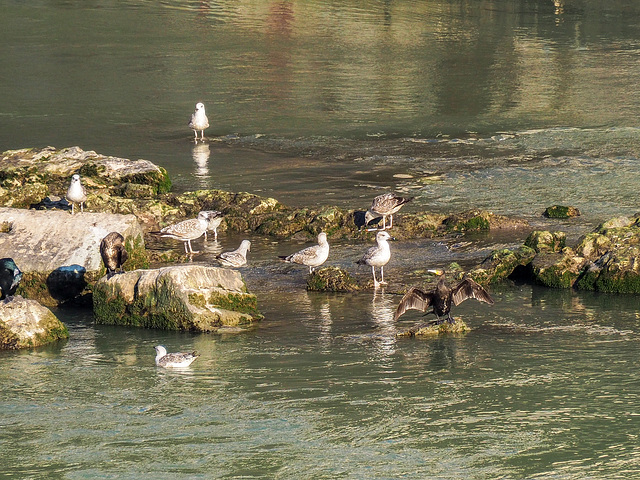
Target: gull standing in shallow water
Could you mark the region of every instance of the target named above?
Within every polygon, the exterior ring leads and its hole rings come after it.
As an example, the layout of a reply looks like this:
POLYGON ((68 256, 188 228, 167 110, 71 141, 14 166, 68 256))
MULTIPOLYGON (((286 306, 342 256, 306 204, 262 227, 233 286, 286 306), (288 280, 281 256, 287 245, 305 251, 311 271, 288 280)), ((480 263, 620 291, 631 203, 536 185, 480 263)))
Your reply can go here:
POLYGON ((189 123, 189 127, 194 130, 195 138, 196 142, 198 138, 198 131, 202 132, 201 133, 201 139, 204 140, 204 130, 209 127, 208 119, 205 113, 205 107, 203 103, 199 102, 196 105, 194 113, 192 115, 189 123))
POLYGON ((360 264, 371 265, 374 282, 374 288, 388 284, 384 282, 383 267, 389 262, 391 254, 388 240, 392 239, 388 232, 383 230, 378 232, 376 236, 377 245, 368 249, 362 258, 355 263, 360 264), (381 280, 378 282, 375 275, 375 267, 380 267, 381 280))
POLYGON ((318 245, 311 246, 288 256, 280 256, 280 258, 287 262, 291 262, 309 266, 309 273, 312 273, 315 267, 322 265, 327 259, 329 254, 329 245, 327 241, 326 233, 322 232, 318 235, 318 245))
POLYGON ((208 227, 208 218, 206 213, 201 211, 196 219, 189 219, 163 228, 159 231, 149 233, 157 235, 166 238, 170 238, 184 242, 185 252, 188 254, 198 253, 198 251, 193 251, 191 244, 191 240, 197 239, 205 233, 208 227))
POLYGON ((387 193, 378 196, 373 199, 370 209, 365 214, 365 225, 375 218, 383 217, 383 225, 382 229, 392 228, 393 220, 393 214, 397 212, 403 205, 413 200, 415 197, 402 197, 394 193, 387 193), (386 227, 386 217, 390 215, 390 223, 388 227, 386 227))
POLYGON ((492 305, 494 302, 488 292, 480 285, 470 278, 465 278, 453 288, 446 284, 444 270, 428 270, 429 272, 441 276, 436 286, 433 290, 426 292, 414 287, 410 288, 408 292, 402 298, 397 308, 394 318, 396 320, 409 309, 421 310, 427 314, 432 313, 436 315, 436 324, 443 323, 441 317, 445 316, 449 323, 455 323, 450 313, 452 304, 456 306, 468 299, 474 299, 492 305), (431 311, 427 312, 427 308, 432 307, 431 311))
MULTIPOLYGON (((208 225, 207 230, 213 230, 214 234, 214 240, 217 240, 217 229, 221 223, 224 218, 222 213, 219 211, 202 211, 207 217, 208 225)), ((207 239, 207 231, 204 232, 205 242, 207 239)))
POLYGON ((249 250, 251 245, 250 241, 245 239, 241 243, 238 249, 228 252, 224 252, 217 256, 217 258, 223 265, 233 267, 240 267, 246 264, 246 255, 249 250))
POLYGON ((72 176, 71 182, 66 195, 67 200, 71 203, 72 209, 72 214, 74 214, 74 203, 80 203, 81 212, 83 212, 83 205, 87 198, 86 191, 84 187, 81 183, 80 177, 77 173, 72 176))
POLYGON ((168 353, 164 346, 159 345, 155 347, 156 353, 155 362, 157 366, 168 368, 177 368, 189 366, 199 356, 196 352, 188 353, 184 352, 168 353))

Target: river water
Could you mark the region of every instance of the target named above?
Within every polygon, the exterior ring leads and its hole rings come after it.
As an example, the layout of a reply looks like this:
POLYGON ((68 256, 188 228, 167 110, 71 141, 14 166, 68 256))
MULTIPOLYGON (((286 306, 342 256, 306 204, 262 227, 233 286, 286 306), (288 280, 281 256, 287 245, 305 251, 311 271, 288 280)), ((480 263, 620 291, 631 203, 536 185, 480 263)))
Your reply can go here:
MULTIPOLYGON (((476 207, 525 218, 537 226, 567 229, 575 238, 606 218, 638 212, 640 4, 634 1, 345 1, 49 1, 26 0, 0 3, 0 149, 75 145, 104 154, 147 159, 168 168, 176 189, 217 188, 268 195, 293 206, 337 205, 364 209, 374 195, 391 189, 417 196, 407 209, 454 212, 476 207), (211 126, 204 142, 195 142, 186 122, 197 101, 205 102, 211 126), (539 214, 553 203, 576 205, 583 215, 569 222, 546 222, 539 214)), ((403 266, 424 263, 426 267, 477 263, 490 248, 520 243, 520 238, 480 237, 396 243, 387 273, 392 285, 385 291, 341 295, 307 294, 304 269, 274 263, 273 259, 305 245, 256 237, 243 273, 266 318, 254 331, 238 336, 216 336, 95 326, 90 312, 65 309, 55 311, 70 328, 70 340, 34 351, 0 352, 0 475, 19 479, 182 478, 466 478, 636 478, 640 475, 639 316, 638 297, 552 290, 509 283, 491 288, 495 306, 466 302, 454 310, 473 330, 464 336, 427 339, 398 338, 395 334, 420 319, 410 312, 394 324, 395 288, 419 279, 403 278, 403 266), (197 349, 202 356, 185 372, 159 371, 152 361, 157 343, 174 350, 197 349)), ((369 272, 352 264, 369 244, 336 242, 329 261, 365 278, 369 272)), ((235 248, 241 237, 223 234, 196 261, 211 261, 215 252, 235 248)))

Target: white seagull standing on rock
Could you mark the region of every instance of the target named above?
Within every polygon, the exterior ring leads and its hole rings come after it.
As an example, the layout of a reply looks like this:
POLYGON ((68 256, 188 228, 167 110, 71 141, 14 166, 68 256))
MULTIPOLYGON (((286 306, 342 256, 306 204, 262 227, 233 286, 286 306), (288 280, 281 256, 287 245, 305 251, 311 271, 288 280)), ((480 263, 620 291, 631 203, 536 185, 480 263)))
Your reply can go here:
POLYGON ((196 105, 194 113, 192 115, 189 123, 189 127, 194 130, 195 139, 196 143, 198 139, 198 131, 202 132, 201 133, 201 140, 204 140, 204 130, 209 127, 208 119, 205 113, 205 107, 203 103, 199 102, 196 105))
POLYGON ((84 187, 81 182, 80 177, 77 173, 72 176, 71 182, 66 195, 66 198, 72 207, 72 214, 74 214, 74 203, 80 203, 81 212, 83 212, 83 205, 87 198, 86 192, 84 187))
POLYGON ((288 256, 280 256, 280 258, 287 262, 291 262, 309 266, 309 273, 311 274, 314 268, 320 266, 327 260, 329 253, 329 245, 327 241, 326 233, 322 232, 318 235, 318 245, 311 246, 288 256))
POLYGON ((206 212, 200 211, 197 218, 185 220, 181 222, 163 228, 159 231, 149 233, 163 237, 183 241, 185 249, 185 253, 190 254, 198 253, 198 251, 193 251, 191 244, 191 240, 197 239, 205 233, 209 224, 206 212))
POLYGON ((156 353, 155 362, 157 366, 168 368, 179 368, 188 366, 199 356, 196 352, 188 353, 184 352, 168 353, 164 346, 159 345, 155 347, 156 353))
POLYGON ((377 288, 381 285, 385 285, 388 283, 384 282, 383 267, 389 262, 391 254, 388 240, 392 238, 385 230, 377 232, 376 238, 377 246, 369 248, 362 258, 355 263, 360 264, 371 265, 374 282, 374 288, 377 288), (378 282, 375 275, 375 267, 380 267, 381 280, 378 282))

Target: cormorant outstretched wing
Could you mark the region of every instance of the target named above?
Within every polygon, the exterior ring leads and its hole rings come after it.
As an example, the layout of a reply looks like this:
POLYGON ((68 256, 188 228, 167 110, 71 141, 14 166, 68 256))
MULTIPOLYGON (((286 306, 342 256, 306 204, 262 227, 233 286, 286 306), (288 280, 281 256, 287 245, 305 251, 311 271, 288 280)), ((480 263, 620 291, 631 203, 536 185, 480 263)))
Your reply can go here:
POLYGON ((427 293, 415 287, 411 287, 401 300, 396 310, 394 321, 396 320, 409 309, 414 309, 424 311, 433 303, 433 293, 429 292, 427 293))
POLYGON ((472 298, 491 305, 494 301, 486 290, 480 285, 470 278, 464 278, 457 286, 452 289, 452 301, 456 306, 468 299, 472 298))

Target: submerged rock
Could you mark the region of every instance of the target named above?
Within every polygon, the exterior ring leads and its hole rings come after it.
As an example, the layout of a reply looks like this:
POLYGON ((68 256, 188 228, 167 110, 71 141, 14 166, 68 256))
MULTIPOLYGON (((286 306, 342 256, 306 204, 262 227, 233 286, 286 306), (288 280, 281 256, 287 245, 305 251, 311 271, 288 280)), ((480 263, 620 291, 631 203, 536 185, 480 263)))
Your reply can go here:
POLYGON ((74 215, 63 211, 46 211, 4 208, 0 208, 0 224, 4 225, 0 232, 0 257, 12 257, 23 273, 23 277, 18 293, 47 305, 53 306, 75 300, 90 293, 88 287, 106 272, 101 259, 99 249, 100 240, 113 230, 123 234, 129 255, 125 268, 135 269, 147 265, 147 261, 142 229, 134 215, 127 216, 104 213, 86 213, 74 215))
POLYGON ((446 321, 440 324, 431 323, 423 324, 425 323, 418 324, 405 331, 400 332, 395 336, 402 337, 412 337, 416 336, 425 337, 430 337, 449 334, 460 334, 467 333, 471 330, 464 321, 456 318, 454 323, 450 323, 446 321))
POLYGON ((554 205, 547 208, 543 214, 543 216, 549 218, 564 219, 573 217, 580 216, 580 212, 577 207, 568 206, 554 205))
POLYGON ((32 300, 17 295, 0 302, 0 348, 7 349, 17 349, 41 346, 62 339, 66 339, 69 335, 66 326, 47 308, 32 300))
POLYGON ((307 277, 307 290, 311 291, 330 292, 352 292, 359 289, 357 282, 349 273, 337 267, 324 267, 316 270, 307 277))
POLYGON ((206 332, 217 332, 223 327, 248 327, 263 317, 257 310, 257 297, 248 292, 240 273, 236 270, 198 265, 182 265, 150 270, 138 270, 115 275, 109 279, 103 277, 95 285, 93 295, 94 314, 97 323, 175 330, 206 332))

